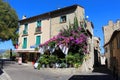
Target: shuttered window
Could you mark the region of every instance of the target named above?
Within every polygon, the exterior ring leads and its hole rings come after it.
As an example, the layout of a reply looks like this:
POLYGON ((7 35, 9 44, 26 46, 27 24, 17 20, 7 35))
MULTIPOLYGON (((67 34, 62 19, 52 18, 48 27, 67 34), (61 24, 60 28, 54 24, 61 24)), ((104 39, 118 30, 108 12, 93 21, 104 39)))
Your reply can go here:
POLYGON ((24 49, 27 48, 27 38, 24 38, 23 40, 23 44, 22 48, 24 49))
POLYGON ((41 20, 40 20, 38 21, 37 22, 37 27, 41 27, 41 20))
POLYGON ((36 36, 36 46, 39 46, 41 41, 41 36, 36 36))

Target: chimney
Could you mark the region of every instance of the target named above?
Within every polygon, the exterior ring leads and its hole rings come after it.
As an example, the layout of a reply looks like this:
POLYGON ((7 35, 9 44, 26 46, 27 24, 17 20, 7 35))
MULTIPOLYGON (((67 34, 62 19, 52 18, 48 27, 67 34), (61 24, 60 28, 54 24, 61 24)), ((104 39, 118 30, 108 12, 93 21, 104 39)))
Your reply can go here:
POLYGON ((26 17, 27 16, 23 15, 22 19, 26 19, 26 17))

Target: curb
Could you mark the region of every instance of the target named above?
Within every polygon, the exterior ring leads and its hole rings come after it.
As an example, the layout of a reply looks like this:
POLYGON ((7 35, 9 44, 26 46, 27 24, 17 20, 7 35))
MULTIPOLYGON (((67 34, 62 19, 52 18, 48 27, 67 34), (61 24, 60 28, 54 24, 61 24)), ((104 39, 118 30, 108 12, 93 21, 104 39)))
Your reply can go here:
POLYGON ((3 72, 0 76, 0 80, 12 80, 10 76, 4 71, 6 70, 3 70, 3 72))

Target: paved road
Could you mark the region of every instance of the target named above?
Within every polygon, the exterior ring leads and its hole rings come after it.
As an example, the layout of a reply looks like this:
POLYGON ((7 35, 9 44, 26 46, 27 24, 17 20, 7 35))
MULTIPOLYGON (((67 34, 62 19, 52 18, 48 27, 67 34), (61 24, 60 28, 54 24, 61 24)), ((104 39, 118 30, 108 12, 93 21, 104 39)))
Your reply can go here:
POLYGON ((68 79, 71 75, 66 73, 60 74, 56 73, 58 72, 54 72, 50 69, 46 69, 48 70, 44 69, 39 70, 33 69, 33 67, 28 65, 24 65, 12 64, 14 65, 5 66, 4 69, 12 79, 13 80, 64 80, 68 79))
POLYGON ((23 65, 13 64, 9 64, 5 66, 4 69, 12 79, 13 80, 113 80, 112 76, 110 75, 109 75, 102 73, 97 72, 91 73, 81 73, 77 72, 77 73, 70 71, 72 70, 64 69, 43 69, 37 70, 33 69, 33 67, 29 65, 23 65))

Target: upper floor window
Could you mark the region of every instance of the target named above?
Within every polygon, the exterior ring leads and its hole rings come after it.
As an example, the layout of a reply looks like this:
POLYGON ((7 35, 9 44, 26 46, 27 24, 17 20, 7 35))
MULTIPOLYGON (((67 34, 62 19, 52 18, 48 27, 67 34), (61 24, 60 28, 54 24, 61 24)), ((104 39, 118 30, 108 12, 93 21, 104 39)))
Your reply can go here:
POLYGON ((41 27, 41 20, 38 20, 37 23, 37 27, 41 27))
POLYGON ((24 30, 27 30, 28 28, 28 24, 25 24, 24 30))
POLYGON ((37 22, 37 26, 35 30, 35 33, 41 33, 41 20, 38 20, 37 22))
POLYGON ((41 41, 41 36, 36 36, 36 46, 39 46, 41 41))
POLYGON ((67 18, 66 20, 66 16, 61 16, 60 19, 60 23, 62 23, 66 22, 67 18))
POLYGON ((28 29, 28 24, 25 24, 24 27, 23 34, 28 34, 28 31, 27 33, 28 29))
POLYGON ((23 43, 22 48, 25 49, 27 48, 27 38, 23 38, 23 43))

